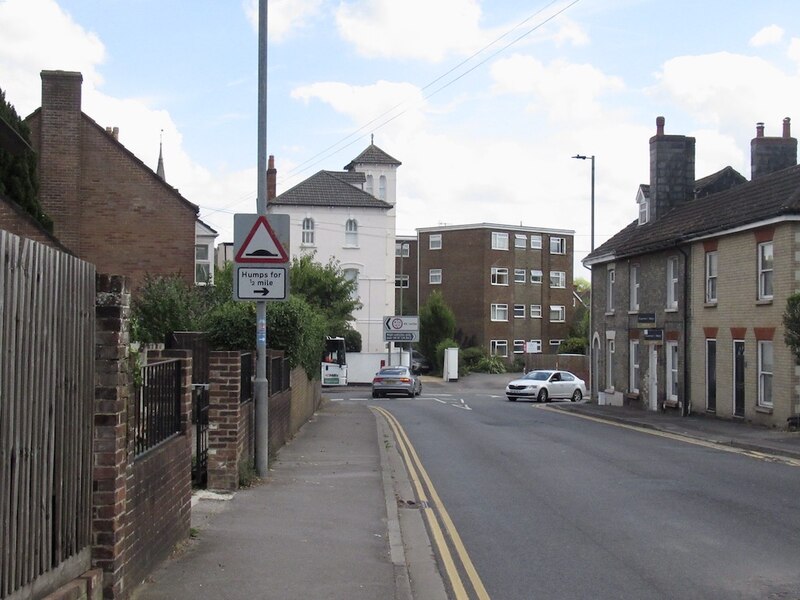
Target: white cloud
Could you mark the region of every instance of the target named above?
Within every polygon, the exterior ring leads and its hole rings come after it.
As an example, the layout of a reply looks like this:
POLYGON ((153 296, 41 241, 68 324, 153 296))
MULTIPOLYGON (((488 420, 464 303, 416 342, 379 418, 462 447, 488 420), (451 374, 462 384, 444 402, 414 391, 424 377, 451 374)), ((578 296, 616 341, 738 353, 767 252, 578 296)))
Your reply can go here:
MULTIPOLYGON (((308 26, 313 19, 318 15, 323 4, 323 0, 268 0, 268 33, 270 42, 280 42, 286 39, 299 30, 308 26)), ((243 6, 247 16, 255 31, 258 31, 259 15, 259 0, 244 0, 243 6)))
POLYGON ((555 33, 550 36, 557 46, 569 45, 578 46, 582 46, 587 45, 590 41, 588 35, 580 25, 568 19, 565 18, 558 22, 561 23, 555 33))
POLYGON ((780 43, 784 34, 784 29, 776 25, 770 25, 759 30, 749 41, 749 46, 758 47, 780 43))
POLYGON ((790 42, 789 47, 787 53, 790 59, 797 63, 798 70, 800 67, 800 38, 793 37, 790 42))

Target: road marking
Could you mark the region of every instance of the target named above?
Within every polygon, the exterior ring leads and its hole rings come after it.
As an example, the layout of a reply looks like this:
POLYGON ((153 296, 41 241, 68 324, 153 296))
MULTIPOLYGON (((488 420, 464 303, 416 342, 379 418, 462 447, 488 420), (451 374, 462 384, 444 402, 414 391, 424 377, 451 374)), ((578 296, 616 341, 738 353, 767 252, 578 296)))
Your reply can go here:
POLYGON ((473 410, 465 403, 464 399, 460 399, 460 404, 452 403, 450 404, 455 407, 466 410, 473 410))
POLYGON ((758 460, 781 463, 789 466, 800 467, 800 460, 787 457, 734 447, 726 444, 695 438, 680 434, 658 430, 631 424, 617 422, 596 416, 582 414, 568 410, 564 410, 534 403, 533 408, 564 414, 596 422, 673 440, 722 451, 747 456, 758 460))
POLYGON ((453 590, 456 600, 465 600, 469 598, 441 528, 446 530, 456 553, 478 599, 483 600, 491 600, 446 509, 407 435, 393 414, 381 407, 371 406, 372 409, 382 414, 393 430, 410 477, 417 492, 419 501, 429 504, 426 489, 434 505, 427 507, 431 510, 423 510, 423 514, 431 530, 453 590), (442 522, 442 527, 437 521, 437 512, 442 522))
POLYGON ((447 402, 434 397, 434 398, 431 399, 442 404, 447 404, 447 402))

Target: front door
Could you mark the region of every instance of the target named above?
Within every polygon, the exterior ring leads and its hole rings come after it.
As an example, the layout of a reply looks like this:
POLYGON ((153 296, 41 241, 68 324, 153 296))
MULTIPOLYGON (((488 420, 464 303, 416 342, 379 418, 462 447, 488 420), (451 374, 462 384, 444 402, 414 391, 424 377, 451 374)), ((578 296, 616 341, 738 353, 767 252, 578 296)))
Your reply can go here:
POLYGON ((649 409, 654 411, 658 410, 658 382, 657 345, 654 344, 649 347, 649 362, 648 387, 649 409))
POLYGON ((745 409, 745 341, 734 341, 734 403, 733 412, 734 416, 744 417, 745 409))

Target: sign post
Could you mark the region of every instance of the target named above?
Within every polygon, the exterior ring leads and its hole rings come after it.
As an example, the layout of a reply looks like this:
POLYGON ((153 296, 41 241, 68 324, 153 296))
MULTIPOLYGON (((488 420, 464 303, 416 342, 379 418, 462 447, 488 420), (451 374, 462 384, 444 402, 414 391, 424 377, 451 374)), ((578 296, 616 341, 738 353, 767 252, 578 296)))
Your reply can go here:
POLYGON ((383 320, 384 325, 383 330, 383 339, 389 343, 387 366, 391 364, 391 348, 392 342, 410 343, 419 341, 419 320, 418 316, 409 316, 385 316, 383 320))

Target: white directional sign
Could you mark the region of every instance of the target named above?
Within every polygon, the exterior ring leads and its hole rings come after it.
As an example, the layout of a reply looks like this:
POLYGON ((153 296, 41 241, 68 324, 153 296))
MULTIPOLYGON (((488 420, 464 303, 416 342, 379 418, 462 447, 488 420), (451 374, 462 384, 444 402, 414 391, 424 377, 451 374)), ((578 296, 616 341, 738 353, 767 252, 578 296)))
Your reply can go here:
POLYGON ((418 316, 386 316, 384 319, 384 341, 415 342, 419 340, 419 320, 418 316))
POLYGON ((235 295, 237 300, 285 300, 287 296, 287 267, 238 266, 236 270, 235 295))

